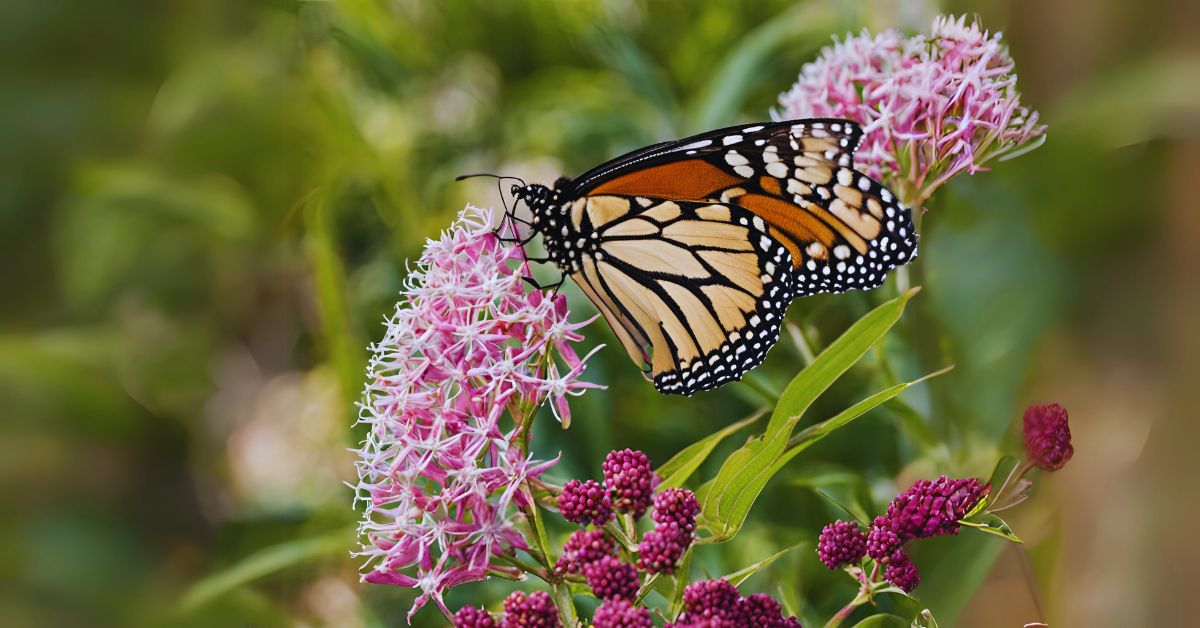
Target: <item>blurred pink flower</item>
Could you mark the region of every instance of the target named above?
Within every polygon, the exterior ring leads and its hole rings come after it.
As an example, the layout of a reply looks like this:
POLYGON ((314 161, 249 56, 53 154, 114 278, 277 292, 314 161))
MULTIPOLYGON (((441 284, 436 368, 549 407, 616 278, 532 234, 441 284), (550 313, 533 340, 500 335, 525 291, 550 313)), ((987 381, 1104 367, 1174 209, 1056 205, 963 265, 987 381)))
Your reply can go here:
POLYGON ((565 427, 570 417, 566 398, 597 386, 580 380, 586 358, 580 359, 571 346, 583 338, 577 331, 587 322, 570 324, 564 296, 526 290, 523 278, 529 272, 518 247, 505 245, 493 234, 494 220, 488 211, 468 206, 442 238, 428 242, 418 265, 410 275, 383 339, 373 346, 359 420, 370 428, 359 454, 357 498, 366 504, 359 530, 366 562, 362 581, 420 588, 409 616, 432 599, 449 616, 441 596, 448 587, 486 577, 489 568, 509 572, 512 568, 490 562, 493 555, 527 548, 511 517, 510 506, 527 507, 531 502, 524 486, 526 479, 538 476, 558 460, 538 461, 528 455, 524 421, 546 400, 565 427))
POLYGON ((940 16, 934 20, 931 34, 906 38, 894 29, 872 36, 866 31, 824 48, 818 60, 804 65, 796 85, 780 96, 780 109, 773 113, 778 118, 834 117, 853 120, 864 126, 865 138, 855 158, 865 173, 896 188, 905 204, 921 205, 933 191, 960 172, 977 173, 992 159, 1008 159, 1036 147, 1044 140, 1045 126, 1038 124, 1038 114, 1021 105, 1014 63, 998 32, 993 34, 962 18, 940 16))

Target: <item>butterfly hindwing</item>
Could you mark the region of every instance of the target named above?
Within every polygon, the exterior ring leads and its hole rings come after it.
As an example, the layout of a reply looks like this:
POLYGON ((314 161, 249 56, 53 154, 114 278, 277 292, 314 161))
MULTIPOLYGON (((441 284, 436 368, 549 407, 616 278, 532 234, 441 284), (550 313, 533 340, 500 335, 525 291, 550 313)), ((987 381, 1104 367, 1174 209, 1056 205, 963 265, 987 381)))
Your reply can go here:
POLYGON ((571 213, 580 232, 595 240, 594 253, 582 257, 573 279, 604 314, 635 363, 644 364, 656 387, 663 392, 691 394, 741 377, 744 372, 758 365, 777 338, 785 309, 794 296, 790 253, 767 234, 766 222, 741 207, 717 203, 600 194, 575 201, 571 213))

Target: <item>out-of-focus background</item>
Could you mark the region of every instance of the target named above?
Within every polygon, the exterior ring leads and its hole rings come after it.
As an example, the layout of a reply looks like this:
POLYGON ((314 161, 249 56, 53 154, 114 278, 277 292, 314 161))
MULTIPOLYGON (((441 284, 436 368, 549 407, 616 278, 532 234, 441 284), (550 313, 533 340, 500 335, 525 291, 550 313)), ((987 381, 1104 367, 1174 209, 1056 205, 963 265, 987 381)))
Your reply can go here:
MULTIPOLYGON (((915 557, 926 579, 918 593, 946 626, 1014 626, 1040 617, 1057 626, 1187 625, 1200 542, 1196 537, 1200 378, 1200 142, 1200 4, 1167 0, 837 2, 833 0, 678 3, 642 0, 522 2, 120 0, 0 3, 0 322, 0 625, 402 625, 412 592, 357 584, 351 503, 353 421, 368 342, 379 337, 411 258, 465 203, 496 204, 488 181, 453 184, 455 174, 489 170, 548 182, 640 145, 727 124, 766 118, 777 96, 832 35, 866 28, 926 31, 936 12, 975 13, 1010 44, 1027 104, 1041 111, 1050 135, 1042 149, 939 191, 926 218, 921 261, 927 287, 912 306, 942 326, 925 330, 958 369, 906 398, 918 410, 936 398, 943 414, 918 431, 903 405, 880 409, 807 453, 771 485, 736 541, 702 552, 703 568, 714 574, 814 536, 838 512, 810 489, 814 483, 879 507, 906 481, 938 472, 985 475, 998 455, 1020 449, 1013 424, 1027 403, 1057 401, 1070 408, 1077 455, 1064 471, 1038 478, 1035 497, 1009 521, 1028 543, 1023 550, 968 532, 932 543, 915 557)), ((594 476, 609 447, 642 447, 657 461, 756 407, 754 391, 738 384, 693 401, 661 397, 641 381, 620 350, 609 348, 590 362, 588 377, 611 387, 575 403, 575 425, 564 433, 542 418, 543 448, 565 452, 553 477, 594 476)), ((853 594, 845 577, 820 568, 810 546, 793 552, 745 586, 786 596, 808 618, 825 618, 853 594)), ((808 299, 792 307, 791 319, 826 342, 878 298, 808 299)), ((782 348, 762 370, 763 381, 779 386, 802 364, 794 348, 782 348)), ((450 604, 499 600, 505 589, 489 582, 457 589, 450 604)), ((862 396, 852 376, 806 422, 862 396)), ((600 323, 588 329, 588 344, 614 341, 600 323)), ((439 626, 444 620, 430 607, 414 623, 439 626)), ((576 291, 569 293, 581 318, 589 312, 576 291)))

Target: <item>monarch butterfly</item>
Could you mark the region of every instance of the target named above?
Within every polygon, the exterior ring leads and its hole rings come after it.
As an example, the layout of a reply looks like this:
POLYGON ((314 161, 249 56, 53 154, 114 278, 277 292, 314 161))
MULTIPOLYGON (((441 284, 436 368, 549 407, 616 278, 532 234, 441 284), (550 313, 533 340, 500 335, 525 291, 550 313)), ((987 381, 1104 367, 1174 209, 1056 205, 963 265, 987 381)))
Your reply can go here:
POLYGON ((813 294, 879 287, 890 270, 916 257, 917 241, 909 213, 885 187, 852 169, 851 159, 863 136, 862 128, 847 119, 805 119, 740 125, 642 148, 595 167, 575 179, 561 178, 551 188, 536 184, 512 185, 511 194, 530 209, 530 236, 541 234, 548 261, 570 276, 605 317, 628 354, 661 392, 688 395, 725 384, 760 364, 777 339, 785 311, 793 299, 813 294))

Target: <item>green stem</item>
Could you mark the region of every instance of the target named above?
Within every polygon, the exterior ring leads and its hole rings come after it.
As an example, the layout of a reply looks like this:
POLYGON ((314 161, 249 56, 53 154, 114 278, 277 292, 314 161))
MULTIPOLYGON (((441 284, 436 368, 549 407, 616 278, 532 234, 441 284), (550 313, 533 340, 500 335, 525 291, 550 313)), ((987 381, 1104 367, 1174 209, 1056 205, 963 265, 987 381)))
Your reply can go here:
POLYGON ((497 554, 496 558, 512 565, 527 573, 534 575, 546 582, 550 582, 550 577, 546 570, 523 559, 517 556, 509 554, 497 554))
POLYGON ((866 603, 869 599, 869 595, 861 589, 854 599, 841 609, 825 624, 825 628, 837 628, 859 607, 866 603))
MULTIPOLYGON (((555 571, 548 536, 542 521, 538 503, 535 498, 534 483, 530 478, 526 478, 523 489, 528 493, 529 503, 522 510, 531 529, 534 546, 529 552, 544 566, 545 580, 550 584, 556 604, 560 623, 567 628, 573 628, 580 625, 569 586, 555 571)), ((523 456, 528 456, 532 422, 536 411, 536 406, 522 413, 523 421, 518 434, 518 443, 523 456)), ((540 576, 538 568, 534 567, 535 571, 529 572, 540 576)))

